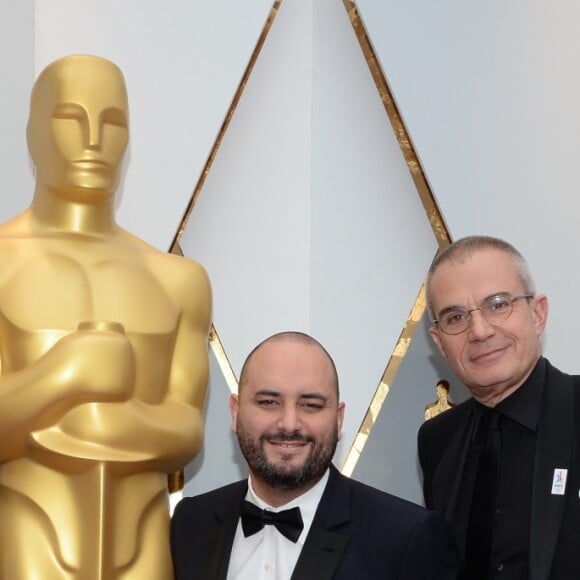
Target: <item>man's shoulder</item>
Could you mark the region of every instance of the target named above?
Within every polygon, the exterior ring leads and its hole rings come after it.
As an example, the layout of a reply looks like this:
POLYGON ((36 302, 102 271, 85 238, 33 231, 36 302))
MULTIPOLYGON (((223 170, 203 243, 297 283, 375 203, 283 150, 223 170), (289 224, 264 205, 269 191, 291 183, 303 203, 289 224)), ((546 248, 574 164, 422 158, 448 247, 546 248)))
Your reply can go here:
POLYGON ((372 528, 376 541, 380 544, 390 543, 391 546, 397 545, 401 548, 413 539, 415 547, 430 544, 434 546, 438 543, 447 550, 448 544, 452 543, 449 528, 441 515, 422 506, 400 497, 353 479, 349 479, 350 495, 350 517, 347 524, 350 528, 352 536, 359 539, 366 536, 368 530, 372 528))
POLYGON ((544 402, 542 406, 542 411, 550 412, 551 406, 546 401, 566 401, 577 410, 580 405, 580 374, 573 374, 563 371, 555 366, 545 357, 546 371, 546 379, 547 387, 544 391, 544 402), (576 403, 572 404, 573 399, 576 403))
POLYGON ((580 388, 580 374, 573 374, 563 371, 552 364, 550 362, 547 358, 546 363, 548 371, 548 374, 554 376, 562 378, 567 378, 571 379, 573 383, 575 388, 580 388))
POLYGON ((353 518, 373 518, 382 519, 387 518, 394 521, 404 521, 410 524, 426 517, 429 512, 424 507, 403 498, 343 475, 339 475, 350 490, 351 505, 353 518))
MULTIPOLYGON (((374 571, 372 578, 392 575, 417 578, 456 578, 457 559, 455 546, 449 526, 445 522, 442 516, 415 503, 342 475, 338 475, 330 480, 318 514, 324 526, 347 536, 350 540, 342 559, 345 570, 355 571, 361 568, 374 571)), ((343 575, 339 577, 355 577, 343 575)))
POLYGON ((230 502, 236 502, 241 500, 247 489, 247 480, 241 480, 206 492, 198 495, 185 497, 178 503, 175 509, 174 517, 179 517, 184 513, 211 511, 218 506, 222 507, 230 502))
POLYGON ((232 495, 243 493, 247 488, 247 479, 243 479, 205 492, 200 494, 184 497, 180 503, 205 503, 211 500, 218 499, 232 495))
POLYGON ((395 510, 402 513, 420 515, 424 513, 424 508, 410 501, 354 479, 349 479, 350 483, 352 487, 353 497, 355 501, 362 500, 371 507, 378 509, 395 510))

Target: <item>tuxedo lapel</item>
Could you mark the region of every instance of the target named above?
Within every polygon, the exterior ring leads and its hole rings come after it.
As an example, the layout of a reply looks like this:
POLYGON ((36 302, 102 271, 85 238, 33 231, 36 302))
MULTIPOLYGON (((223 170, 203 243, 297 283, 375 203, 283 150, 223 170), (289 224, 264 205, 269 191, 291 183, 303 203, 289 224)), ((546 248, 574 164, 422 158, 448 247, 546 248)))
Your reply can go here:
POLYGON ((348 481, 345 477, 339 474, 335 467, 331 465, 329 479, 299 558, 293 573, 291 580, 330 580, 335 572, 349 539, 349 533, 333 529, 350 521, 351 515, 350 497, 348 481))
POLYGON ((227 576, 227 572, 235 533, 237 525, 237 518, 233 520, 225 522, 221 525, 207 532, 208 540, 208 545, 215 548, 207 551, 201 555, 202 561, 201 567, 205 572, 200 577, 215 580, 225 580, 227 576))
POLYGON ((315 518, 291 578, 291 580, 328 580, 332 578, 348 540, 348 535, 327 530, 318 517, 315 518))
POLYGON ((235 488, 229 498, 225 498, 215 508, 215 524, 203 532, 208 538, 204 545, 212 547, 200 555, 200 567, 203 572, 198 577, 214 580, 226 580, 231 553, 235 534, 240 515, 241 503, 247 491, 247 482, 240 482, 239 487, 235 488))
POLYGON ((552 486, 555 469, 570 469, 572 457, 574 408, 572 378, 556 370, 548 363, 546 373, 546 379, 537 436, 533 482, 530 531, 530 580, 548 580, 562 519, 566 496, 552 494, 552 486))

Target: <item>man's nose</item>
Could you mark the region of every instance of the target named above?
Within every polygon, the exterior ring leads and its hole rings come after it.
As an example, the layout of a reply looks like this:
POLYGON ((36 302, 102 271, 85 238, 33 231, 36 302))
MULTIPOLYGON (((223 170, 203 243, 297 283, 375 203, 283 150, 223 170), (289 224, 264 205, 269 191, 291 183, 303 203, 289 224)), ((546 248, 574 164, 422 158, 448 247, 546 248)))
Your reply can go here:
POLYGON ((302 424, 299 410, 293 405, 287 405, 282 408, 277 424, 277 428, 288 433, 292 433, 298 431, 302 428, 302 424))
POLYGON ((470 318, 468 331, 471 337, 475 340, 484 340, 495 333, 495 327, 484 316, 480 308, 470 310, 470 318))

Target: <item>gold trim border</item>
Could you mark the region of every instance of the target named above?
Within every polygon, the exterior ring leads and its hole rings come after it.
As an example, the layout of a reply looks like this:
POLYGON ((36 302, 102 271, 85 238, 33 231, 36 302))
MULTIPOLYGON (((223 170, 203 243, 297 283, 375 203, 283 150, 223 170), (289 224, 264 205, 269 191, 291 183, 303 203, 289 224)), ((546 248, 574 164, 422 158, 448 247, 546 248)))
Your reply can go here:
POLYGON ((434 198, 424 170, 416 153, 410 136, 397 106, 385 75, 382 70, 377 56, 354 1, 350 0, 342 0, 347 12, 374 81, 390 121, 426 213, 440 248, 446 247, 451 241, 445 222, 434 198))
POLYGON ((216 358, 219 366, 231 392, 232 393, 237 393, 238 389, 238 380, 218 334, 212 323, 209 338, 209 343, 216 358))
MULTIPOLYGON (((450 235, 433 195, 427 177, 414 148, 411 138, 396 103, 385 74, 382 69, 371 41, 367 33, 355 2, 351 0, 342 0, 387 114, 432 229, 440 251, 451 243, 450 235)), ((388 362, 385 370, 341 469, 344 475, 351 476, 362 453, 392 386, 397 373, 407 352, 417 327, 420 322, 426 308, 425 291, 423 282, 408 318, 388 362)))
MULTIPOLYGON (((353 0, 342 0, 393 129, 437 242, 440 250, 451 243, 451 239, 405 125, 357 8, 353 0)), ((422 285, 374 395, 348 454, 342 468, 343 474, 351 476, 385 401, 426 307, 424 289, 422 285)), ((260 53, 281 4, 282 0, 276 0, 271 9, 251 57, 215 141, 171 245, 170 253, 183 254, 179 243, 210 170, 260 53)), ((238 382, 218 333, 212 323, 209 342, 231 392, 237 392, 238 382)))
POLYGON ((207 159, 201 174, 195 187, 191 198, 172 243, 170 251, 173 252, 174 247, 178 245, 183 235, 193 209, 209 173, 211 167, 214 161, 247 84, 278 11, 281 4, 282 0, 276 0, 271 8, 261 33, 240 82, 217 136, 213 147, 207 159))
MULTIPOLYGON (((192 195, 170 247, 170 252, 183 256, 180 242, 194 207, 197 201, 237 107, 275 19, 278 13, 282 0, 276 0, 273 4, 266 19, 265 23, 231 103, 203 169, 193 191, 192 195)), ((209 343, 228 386, 232 393, 237 392, 238 382, 222 342, 214 325, 212 324, 209 337, 209 343)))
POLYGON ((409 315, 377 388, 341 470, 344 475, 351 476, 375 424, 379 414, 392 386, 397 373, 407 352, 417 327, 420 323, 426 307, 425 292, 424 284, 422 285, 409 315))

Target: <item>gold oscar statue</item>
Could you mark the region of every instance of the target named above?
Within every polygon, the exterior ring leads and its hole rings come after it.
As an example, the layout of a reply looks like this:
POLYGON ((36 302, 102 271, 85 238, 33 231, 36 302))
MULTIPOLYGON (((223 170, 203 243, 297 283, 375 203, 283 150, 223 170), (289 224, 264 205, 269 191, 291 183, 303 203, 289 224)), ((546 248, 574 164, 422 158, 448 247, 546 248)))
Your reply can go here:
POLYGON ((425 420, 428 420, 455 406, 449 399, 450 386, 448 381, 444 380, 439 380, 436 387, 437 396, 437 400, 427 405, 424 414, 425 420))
POLYGON ((0 226, 0 580, 166 580, 172 578, 168 531, 167 474, 181 469, 198 451, 202 443, 204 406, 208 377, 208 337, 211 313, 211 289, 205 270, 196 262, 159 251, 115 224, 113 197, 119 183, 121 163, 128 141, 128 102, 123 74, 114 64, 100 57, 77 55, 57 60, 42 72, 33 88, 27 136, 30 153, 36 169, 36 188, 29 209, 0 226))

